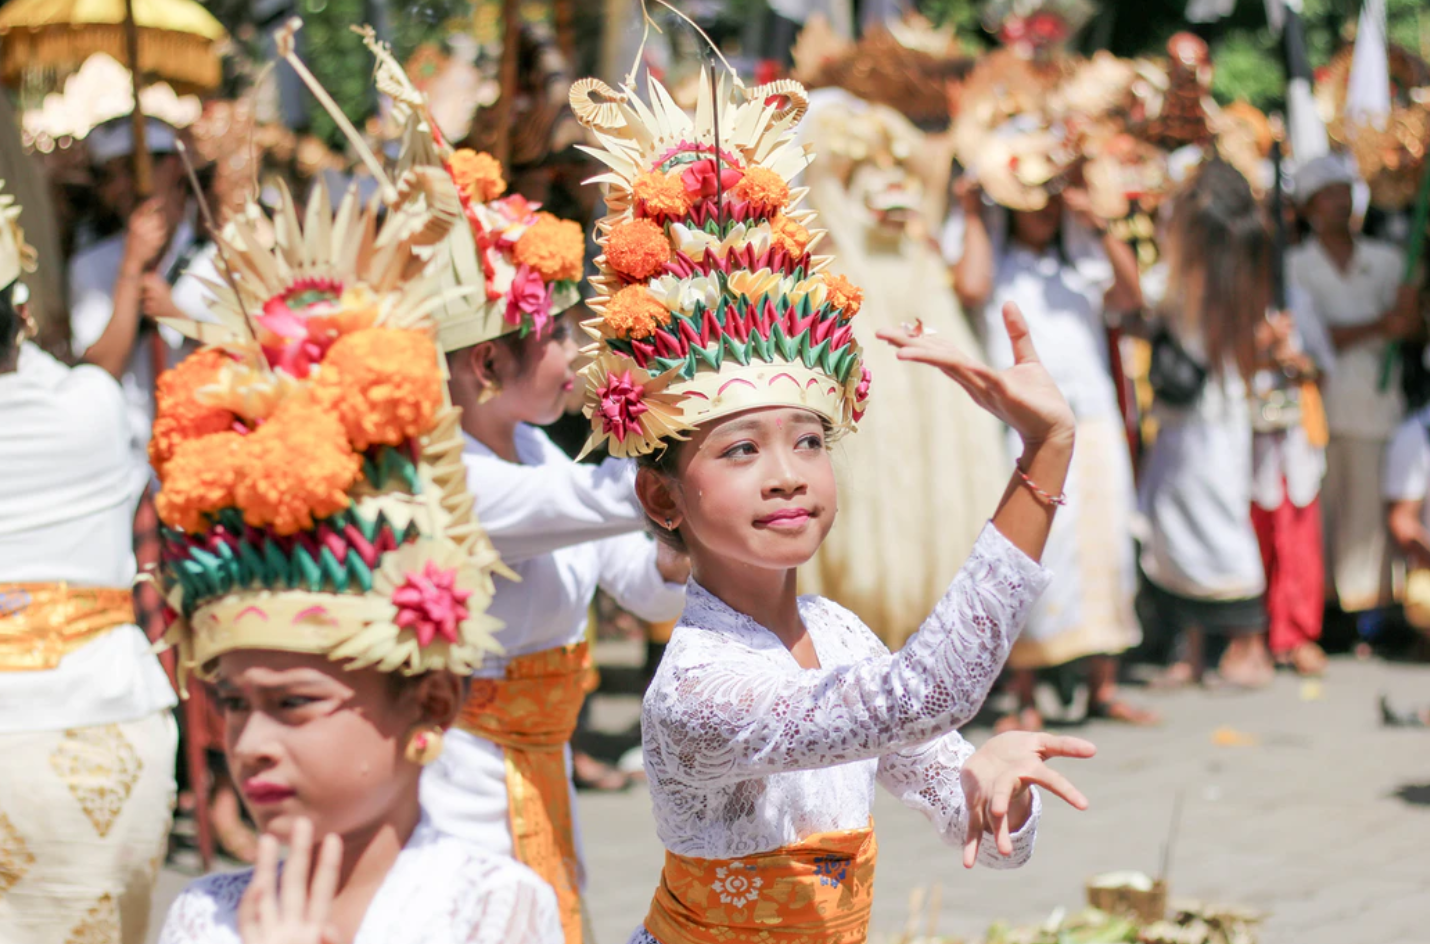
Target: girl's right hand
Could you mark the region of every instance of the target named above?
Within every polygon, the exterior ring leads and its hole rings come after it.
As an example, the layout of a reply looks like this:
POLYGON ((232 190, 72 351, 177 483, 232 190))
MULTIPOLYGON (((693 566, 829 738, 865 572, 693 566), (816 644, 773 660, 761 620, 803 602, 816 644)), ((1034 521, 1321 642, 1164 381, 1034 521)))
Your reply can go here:
POLYGON ((328 920, 332 902, 336 893, 342 861, 342 839, 333 833, 323 840, 310 887, 309 874, 313 845, 313 825, 307 818, 300 818, 295 824, 290 845, 290 856, 283 869, 281 883, 278 875, 279 841, 268 833, 260 839, 256 867, 250 884, 241 901, 238 913, 239 934, 243 944, 331 944, 337 937, 328 920))
POLYGON ((1037 355, 1025 320, 1017 306, 1010 302, 1003 307, 1004 322, 1014 356, 1014 366, 1001 372, 982 364, 948 340, 929 334, 916 334, 906 328, 896 331, 878 331, 877 337, 899 348, 897 358, 937 367, 962 386, 979 405, 1018 433, 1026 446, 1033 447, 1046 442, 1064 441, 1070 444, 1074 436, 1075 420, 1070 407, 1037 355))

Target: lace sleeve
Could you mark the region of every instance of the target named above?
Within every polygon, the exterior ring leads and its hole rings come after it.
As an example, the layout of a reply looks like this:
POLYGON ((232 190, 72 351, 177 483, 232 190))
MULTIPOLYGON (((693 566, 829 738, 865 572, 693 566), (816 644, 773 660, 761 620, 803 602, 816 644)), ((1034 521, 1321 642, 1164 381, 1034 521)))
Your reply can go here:
POLYGON ((210 875, 187 886, 174 901, 167 914, 159 937, 159 944, 239 944, 236 916, 239 903, 251 880, 252 870, 235 873, 210 875))
MULTIPOLYGON (((926 743, 893 751, 880 758, 877 781, 908 807, 924 814, 936 828, 944 842, 961 849, 967 835, 967 806, 961 782, 962 766, 976 749, 956 731, 926 743)), ((990 833, 980 845, 977 862, 991 869, 1019 868, 1031 859, 1042 805, 1036 787, 1032 791, 1032 814, 1021 830, 1012 834, 1013 852, 1011 857, 1001 856, 990 833)))
POLYGON ((472 869, 473 880, 461 899, 466 902, 469 912, 463 921, 471 930, 462 940, 466 944, 565 944, 554 892, 532 873, 505 868, 484 875, 472 869))
MULTIPOLYGON (((702 653, 695 646, 661 673, 663 678, 647 697, 645 715, 647 745, 659 754, 658 762, 671 774, 692 783, 716 785, 781 771, 822 768, 871 758, 939 736, 973 718, 997 676, 1033 602, 1047 581, 1046 573, 989 525, 984 529, 970 557, 928 619, 897 655, 877 654, 849 665, 818 671, 784 671, 764 660, 729 658, 721 650, 702 653)), ((868 632, 853 615, 827 602, 817 614, 821 632, 868 632)))

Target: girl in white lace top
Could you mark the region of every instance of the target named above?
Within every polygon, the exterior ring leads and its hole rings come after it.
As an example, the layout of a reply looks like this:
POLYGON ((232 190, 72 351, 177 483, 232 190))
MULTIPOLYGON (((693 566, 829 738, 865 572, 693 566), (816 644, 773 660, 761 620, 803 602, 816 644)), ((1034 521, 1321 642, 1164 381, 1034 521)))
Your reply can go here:
MULTIPOLYGON (((744 412, 699 426, 689 440, 645 461, 637 485, 649 515, 690 553, 693 569, 686 607, 643 706, 645 756, 659 835, 679 860, 737 860, 795 846, 810 836, 868 826, 876 781, 929 818, 946 842, 963 848, 964 865, 1019 866, 1031 855, 1040 802, 1031 785, 1042 784, 1081 809, 1087 801, 1043 761, 1052 756, 1091 757, 1093 746, 1078 739, 1019 733, 996 736, 977 752, 956 730, 978 712, 1048 574, 1037 564, 1072 451, 1067 407, 1037 359, 1020 315, 1010 306, 1006 327, 1019 357, 1014 367, 1000 374, 976 363, 947 342, 911 331, 880 336, 901 349, 900 358, 941 367, 984 407, 1022 433, 1026 446, 1019 470, 969 559, 924 625, 895 656, 854 615, 828 599, 795 595, 795 568, 816 551, 837 512, 837 493, 821 417, 798 408, 774 407, 744 412)), ((632 941, 680 944, 687 940, 657 907, 651 916, 669 935, 641 928, 632 941)), ((759 887, 746 892, 727 875, 712 882, 722 905, 757 902, 759 887)), ((684 898, 668 867, 660 898, 684 898)))

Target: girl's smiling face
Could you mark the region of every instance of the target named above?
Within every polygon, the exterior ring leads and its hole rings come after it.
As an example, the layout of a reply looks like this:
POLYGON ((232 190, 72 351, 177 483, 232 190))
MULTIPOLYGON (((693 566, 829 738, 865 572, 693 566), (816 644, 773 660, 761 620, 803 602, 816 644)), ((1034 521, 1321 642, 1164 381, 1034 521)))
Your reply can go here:
POLYGON ((448 673, 437 673, 400 685, 388 675, 371 668, 349 671, 323 656, 267 650, 238 650, 220 656, 215 690, 226 727, 225 749, 230 771, 259 829, 286 840, 298 816, 312 819, 316 835, 361 833, 412 812, 418 801, 420 767, 404 759, 407 734, 421 722, 449 723, 460 699, 460 682, 448 673))
POLYGON ((680 445, 672 478, 644 469, 637 485, 648 513, 661 527, 667 518, 675 522, 688 549, 696 572, 714 567, 751 567, 766 570, 790 570, 812 558, 832 526, 837 512, 837 488, 823 422, 815 413, 792 407, 774 407, 748 411, 698 427, 689 441, 680 445))

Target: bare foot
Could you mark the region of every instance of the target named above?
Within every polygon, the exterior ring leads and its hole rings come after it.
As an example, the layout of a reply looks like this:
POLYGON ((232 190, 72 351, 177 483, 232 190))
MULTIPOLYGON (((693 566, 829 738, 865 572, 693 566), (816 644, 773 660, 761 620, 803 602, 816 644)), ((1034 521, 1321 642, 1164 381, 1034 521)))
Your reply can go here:
POLYGON ((1313 642, 1305 642, 1290 652, 1290 664, 1300 676, 1318 677, 1324 674, 1328 661, 1324 650, 1317 644, 1313 642))
POLYGON ((631 778, 621 771, 596 759, 588 754, 577 751, 572 756, 573 778, 578 789, 599 792, 621 792, 631 787, 631 778))
POLYGON ((1201 674, 1188 662, 1178 662, 1171 665, 1152 679, 1147 686, 1153 690, 1170 691, 1185 688, 1201 682, 1201 674))
POLYGON ((994 728, 995 735, 1017 731, 1032 732, 1041 732, 1044 727, 1044 720, 1039 711, 1033 707, 1026 707, 1015 713, 1011 713, 999 719, 994 728))
POLYGON ((1161 715, 1155 711, 1137 706, 1118 698, 1089 704, 1088 718, 1100 718, 1140 727, 1158 726, 1162 723, 1161 715))

